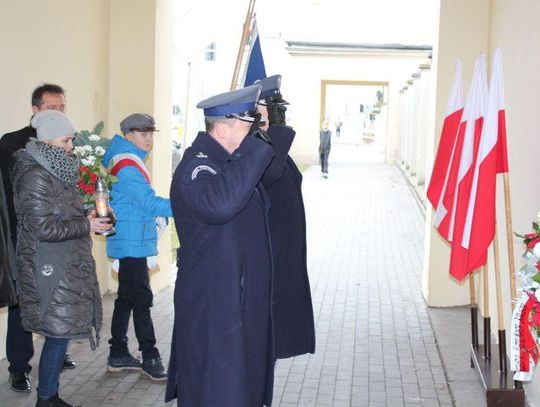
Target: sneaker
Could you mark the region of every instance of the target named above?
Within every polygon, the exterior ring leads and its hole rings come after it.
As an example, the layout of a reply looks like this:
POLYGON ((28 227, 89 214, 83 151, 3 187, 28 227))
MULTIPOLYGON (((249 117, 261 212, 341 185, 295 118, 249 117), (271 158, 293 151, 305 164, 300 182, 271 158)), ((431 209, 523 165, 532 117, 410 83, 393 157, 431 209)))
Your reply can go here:
POLYGON ((38 397, 36 405, 36 407, 81 407, 83 406, 77 405, 72 405, 67 403, 61 399, 59 397, 57 393, 56 395, 46 399, 41 399, 38 397))
POLYGON ((162 363, 162 359, 158 357, 153 359, 143 360, 142 367, 142 374, 146 375, 152 380, 158 381, 162 381, 167 380, 167 373, 164 368, 162 363))
POLYGON ((141 361, 130 354, 122 357, 113 357, 109 356, 107 360, 107 372, 117 372, 125 370, 130 370, 137 371, 141 370, 142 366, 141 361))

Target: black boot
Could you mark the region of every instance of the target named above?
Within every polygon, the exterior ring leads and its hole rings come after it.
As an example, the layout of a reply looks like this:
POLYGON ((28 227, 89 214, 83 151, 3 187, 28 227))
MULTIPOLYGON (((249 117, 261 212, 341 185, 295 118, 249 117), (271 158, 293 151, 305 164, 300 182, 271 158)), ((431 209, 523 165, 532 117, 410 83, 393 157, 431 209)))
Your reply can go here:
POLYGON ((83 406, 77 405, 72 405, 67 403, 61 399, 59 397, 57 393, 56 395, 46 399, 40 399, 39 396, 36 405, 36 407, 81 407, 83 406))

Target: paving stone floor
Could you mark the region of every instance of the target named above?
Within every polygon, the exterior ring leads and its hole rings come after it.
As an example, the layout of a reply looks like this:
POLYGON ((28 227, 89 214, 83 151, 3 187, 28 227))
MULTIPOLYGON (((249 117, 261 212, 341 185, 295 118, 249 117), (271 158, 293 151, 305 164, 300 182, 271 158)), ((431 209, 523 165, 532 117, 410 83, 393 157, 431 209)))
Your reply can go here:
MULTIPOLYGON (((397 167, 384 165, 375 146, 335 145, 330 158, 329 179, 321 179, 318 167, 310 167, 304 174, 304 197, 306 205, 308 232, 308 257, 317 333, 317 349, 315 354, 279 361, 276 367, 275 406, 347 406, 362 407, 435 406, 448 407, 454 404, 438 351, 427 308, 420 291, 424 230, 422 213, 410 189, 397 167)), ((165 386, 151 382, 137 373, 123 373, 109 374, 105 372, 109 319, 105 320, 102 344, 96 352, 91 352, 87 341, 77 341, 71 345, 70 352, 78 363, 77 369, 62 374, 60 394, 69 401, 82 403, 86 406, 162 406, 165 386)), ((164 358, 168 360, 173 312, 171 287, 156 296, 152 312, 159 346, 164 358)), ((4 359, 0 364, 0 406, 31 406, 35 404, 35 393, 24 395, 13 393, 7 386, 7 363, 4 359)), ((111 314, 114 295, 104 297, 105 316, 111 314)), ((33 383, 37 382, 37 365, 39 358, 34 357, 33 383)), ((40 353, 42 342, 39 338, 36 342, 36 356, 40 353)), ((137 348, 132 338, 131 349, 137 348)))

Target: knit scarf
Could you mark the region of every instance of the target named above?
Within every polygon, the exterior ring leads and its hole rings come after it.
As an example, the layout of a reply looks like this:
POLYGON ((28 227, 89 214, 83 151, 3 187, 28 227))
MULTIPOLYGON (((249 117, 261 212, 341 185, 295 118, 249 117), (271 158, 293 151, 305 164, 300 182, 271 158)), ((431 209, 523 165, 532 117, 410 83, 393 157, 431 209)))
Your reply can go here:
POLYGON ((30 139, 26 146, 28 153, 41 165, 60 180, 65 186, 76 186, 80 176, 79 173, 80 163, 79 158, 75 155, 67 155, 64 148, 51 145, 34 139, 30 139))

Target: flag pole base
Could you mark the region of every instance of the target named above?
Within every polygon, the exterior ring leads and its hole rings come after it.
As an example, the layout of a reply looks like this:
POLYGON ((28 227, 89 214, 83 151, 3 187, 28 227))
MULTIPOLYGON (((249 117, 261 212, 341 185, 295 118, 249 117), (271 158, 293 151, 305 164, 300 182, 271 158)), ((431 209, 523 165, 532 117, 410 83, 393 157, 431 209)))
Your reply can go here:
MULTIPOLYGON (((525 407, 525 395, 522 386, 518 386, 518 382, 514 382, 512 378, 513 374, 504 373, 499 370, 500 365, 498 352, 493 353, 490 359, 484 358, 484 345, 470 346, 471 365, 476 371, 478 375, 486 397, 486 407, 525 407)), ((504 365, 507 365, 506 360, 504 365)))

